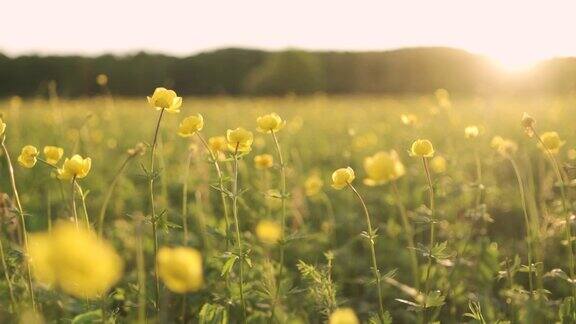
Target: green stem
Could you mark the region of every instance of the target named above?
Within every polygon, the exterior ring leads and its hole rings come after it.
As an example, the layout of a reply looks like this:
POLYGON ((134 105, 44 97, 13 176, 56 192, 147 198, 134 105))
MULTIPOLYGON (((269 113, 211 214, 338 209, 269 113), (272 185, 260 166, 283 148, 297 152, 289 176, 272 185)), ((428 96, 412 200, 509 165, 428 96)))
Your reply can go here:
POLYGON ((237 154, 238 152, 238 145, 237 145, 233 155, 234 161, 234 180, 232 189, 233 209, 233 215, 235 223, 236 235, 237 242, 238 252, 240 256, 239 261, 240 261, 239 268, 239 289, 241 302, 242 312, 242 322, 246 323, 247 316, 246 309, 246 304, 244 296, 244 287, 243 269, 244 257, 239 223, 238 212, 238 160, 239 158, 237 154))
MULTIPOLYGON (((7 162, 11 186, 17 206, 21 224, 23 234, 24 252, 27 255, 29 251, 28 238, 24 213, 19 196, 17 188, 15 179, 14 170, 8 150, 5 144, 5 135, 1 141, 1 146, 7 162)), ((36 305, 33 287, 32 282, 32 278, 30 266, 27 263, 25 266, 27 270, 27 286, 30 296, 31 300, 31 304, 34 312, 36 311, 36 305)))
POLYGON ((528 256, 528 261, 530 269, 528 273, 529 279, 529 286, 531 297, 534 297, 533 278, 532 269, 533 265, 532 250, 533 252, 532 243, 533 240, 532 235, 531 224, 529 220, 528 212, 526 203, 524 187, 520 172, 518 167, 515 161, 512 157, 508 156, 506 157, 510 162, 514 171, 516 176, 521 198, 524 217, 525 224, 526 228, 527 252, 528 256))
POLYGON ((423 156, 422 160, 428 184, 429 190, 429 195, 430 221, 430 234, 429 241, 428 262, 425 279, 425 285, 424 308, 428 307, 427 306, 427 298, 429 294, 430 290, 430 275, 433 259, 431 252, 434 246, 435 242, 435 215, 434 196, 434 192, 433 185, 427 159, 423 156))
POLYGON ((151 150, 149 173, 149 188, 152 228, 154 240, 153 248, 154 262, 154 270, 155 288, 156 292, 155 297, 155 307, 157 312, 160 313, 160 286, 158 270, 158 265, 156 259, 158 248, 158 243, 157 224, 155 206, 154 191, 155 169, 154 171, 155 153, 157 144, 158 136, 162 118, 164 113, 165 109, 162 109, 159 115, 156 126, 153 139, 151 150))
POLYGON ((117 171, 112 181, 108 187, 104 200, 99 213, 98 228, 99 237, 103 237, 103 233, 104 221, 106 215, 106 211, 117 183, 121 177, 122 174, 131 160, 135 155, 128 155, 120 167, 117 171))
POLYGON ((420 290, 419 269, 416 249, 414 241, 414 232, 407 215, 405 206, 402 202, 400 194, 395 180, 392 180, 391 183, 397 206, 399 210, 401 216, 405 234, 408 245, 408 248, 410 252, 411 263, 413 275, 413 279, 414 287, 418 290, 420 290))
POLYGON ((348 185, 352 190, 355 194, 359 200, 363 208, 366 219, 367 227, 368 238, 370 247, 372 267, 373 274, 377 285, 379 304, 379 313, 381 321, 383 321, 385 317, 385 311, 384 311, 380 272, 378 267, 375 250, 375 244, 374 240, 375 234, 372 228, 370 216, 369 212, 365 203, 362 197, 356 189, 350 182, 348 185))
POLYGON ((146 323, 146 276, 145 263, 143 243, 143 232, 142 225, 143 221, 141 217, 135 219, 136 223, 137 244, 136 247, 136 264, 137 268, 138 288, 138 323, 142 324, 146 323))
POLYGON ((187 212, 188 198, 188 185, 189 171, 191 164, 192 158, 192 154, 193 153, 189 152, 187 157, 187 161, 186 161, 183 179, 182 196, 182 215, 183 237, 183 245, 187 247, 188 241, 188 229, 187 218, 188 210, 187 212))
POLYGON ((281 182, 280 186, 281 192, 282 213, 281 224, 281 234, 282 242, 280 245, 280 257, 279 272, 276 281, 276 290, 271 310, 271 316, 270 318, 273 322, 277 302, 280 295, 282 278, 284 266, 285 246, 284 238, 285 234, 286 220, 286 200, 287 196, 286 173, 285 165, 279 142, 277 138, 276 133, 272 130, 271 132, 280 164, 281 182))
MULTIPOLYGON (((568 253, 569 263, 569 267, 570 279, 573 280, 575 279, 575 265, 573 247, 573 242, 571 226, 571 216, 566 202, 565 183, 562 176, 558 163, 554 155, 545 145, 538 133, 532 128, 534 135, 537 139, 542 147, 545 151, 555 172, 557 180, 560 184, 560 188, 563 212, 565 216, 565 234, 567 242, 568 253)), ((576 285, 572 284, 571 283, 573 296, 576 300, 576 285)))
POLYGON ((78 182, 76 181, 74 181, 76 189, 79 193, 81 198, 82 206, 85 218, 86 225, 88 230, 90 230, 90 222, 87 208, 86 201, 85 197, 86 197, 82 188, 78 182))
POLYGON ((77 212, 76 201, 75 203, 76 197, 76 192, 75 188, 76 178, 75 175, 72 179, 71 184, 71 205, 73 213, 73 215, 75 223, 77 230, 79 227, 79 221, 77 212))

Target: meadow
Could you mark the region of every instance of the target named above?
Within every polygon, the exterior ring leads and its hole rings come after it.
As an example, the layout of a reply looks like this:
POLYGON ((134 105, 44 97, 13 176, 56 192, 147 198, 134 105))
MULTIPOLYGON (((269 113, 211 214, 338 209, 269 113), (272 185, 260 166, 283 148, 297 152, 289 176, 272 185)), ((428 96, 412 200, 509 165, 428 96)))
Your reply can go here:
POLYGON ((509 323, 576 323, 576 290, 571 245, 576 161, 575 96, 450 96, 446 91, 414 96, 289 96, 276 98, 184 97, 179 111, 173 101, 163 106, 150 88, 151 99, 101 97, 64 100, 53 91, 49 99, 8 98, 0 102, 1 118, 6 127, 2 138, 14 168, 14 184, 5 151, 0 158, 0 174, 3 262, 0 272, 0 322, 45 323, 176 323, 509 323), (225 139, 209 140, 240 127, 252 133, 233 132, 225 139), (62 147, 63 154, 57 150, 45 155, 44 146, 62 147), (38 151, 21 149, 32 144, 38 151))

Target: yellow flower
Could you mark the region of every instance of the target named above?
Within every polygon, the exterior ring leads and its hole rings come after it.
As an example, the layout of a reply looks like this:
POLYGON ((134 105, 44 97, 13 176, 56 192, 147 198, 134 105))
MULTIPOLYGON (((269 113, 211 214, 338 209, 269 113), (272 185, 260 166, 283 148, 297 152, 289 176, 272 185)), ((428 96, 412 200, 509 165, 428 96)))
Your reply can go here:
POLYGON ((278 114, 272 113, 257 118, 257 131, 265 133, 272 132, 276 132, 280 130, 284 127, 285 123, 278 114))
POLYGON ((79 298, 94 299, 103 295, 120 279, 123 266, 122 261, 111 245, 98 238, 96 234, 83 228, 78 228, 70 223, 58 223, 54 228, 51 234, 44 233, 31 235, 28 258, 32 270, 36 280, 42 283, 57 286, 66 293, 79 298))
POLYGON ((329 324, 358 324, 360 323, 355 313, 352 309, 348 308, 338 308, 330 315, 329 320, 329 324))
POLYGON ((305 194, 308 196, 314 196, 318 194, 321 190, 323 186, 324 182, 323 181, 320 177, 316 175, 312 175, 305 180, 304 184, 305 190, 305 194))
POLYGON ((0 136, 4 134, 6 127, 6 125, 0 117, 0 136))
POLYGON ((256 168, 259 169, 265 169, 269 168, 273 166, 273 156, 269 154, 263 154, 261 155, 256 155, 254 158, 254 163, 256 168))
POLYGON ((414 141, 411 147, 410 154, 411 156, 422 157, 431 157, 435 154, 434 148, 432 144, 429 140, 425 139, 419 139, 415 141, 414 141))
POLYGON ((91 168, 91 158, 83 158, 79 155, 76 154, 70 158, 66 158, 61 169, 58 170, 58 178, 62 180, 70 180, 74 178, 79 179, 86 177, 89 172, 91 168))
POLYGON ((62 148, 54 146, 45 146, 43 150, 44 155, 47 162, 52 165, 56 165, 59 162, 63 155, 64 151, 62 148))
POLYGON ((541 135, 541 139, 542 143, 538 144, 540 148, 545 149, 552 153, 558 153, 559 149, 565 144, 565 141, 562 141, 559 136, 557 132, 553 131, 549 132, 546 132, 541 135))
POLYGON ((154 108, 158 110, 164 109, 168 112, 175 113, 179 113, 182 102, 182 98, 177 96, 176 92, 162 87, 157 87, 151 97, 147 97, 148 103, 154 108))
POLYGON ((446 170, 446 161, 444 157, 440 156, 437 156, 433 158, 430 163, 430 166, 433 172, 438 173, 444 173, 446 170))
POLYGON ((184 119, 180 124, 178 134, 182 137, 189 137, 193 136, 197 132, 203 130, 204 122, 202 114, 196 114, 198 115, 189 116, 184 119))
POLYGON ((273 221, 269 220, 261 220, 256 227, 256 235, 260 241, 264 242, 263 243, 272 245, 277 243, 281 239, 282 233, 280 225, 273 221))
POLYGON ((252 132, 246 130, 240 127, 233 130, 230 129, 227 131, 226 138, 229 150, 233 152, 248 152, 251 150, 251 146, 253 142, 253 136, 252 132))
POLYGON ((96 78, 96 83, 100 86, 106 86, 108 82, 108 76, 105 74, 98 74, 96 78))
POLYGON ((451 102, 449 92, 445 89, 438 89, 435 91, 435 95, 439 106, 443 108, 450 108, 451 106, 451 102))
POLYGON ((402 114, 401 117, 401 121, 404 125, 409 126, 414 126, 417 124, 418 120, 417 116, 413 114, 402 114))
POLYGON ((211 151, 215 154, 219 152, 223 152, 226 150, 227 146, 227 142, 225 137, 223 136, 217 136, 215 137, 210 137, 208 140, 208 144, 211 151))
POLYGON ((342 189, 352 182, 355 178, 355 174, 353 169, 350 167, 346 167, 348 168, 341 168, 334 171, 332 175, 332 187, 338 190, 342 189))
POLYGON ((27 145, 22 148, 21 153, 18 158, 18 161, 21 166, 26 168, 30 168, 34 167, 37 161, 37 157, 39 153, 36 147, 35 147, 31 145, 27 145))
POLYGON ((201 289, 204 281, 203 274, 203 263, 201 253, 195 249, 184 247, 178 247, 174 248, 162 247, 158 252, 157 258, 159 275, 170 291, 177 293, 195 292, 201 289))
POLYGON ((503 139, 503 138, 499 136, 495 136, 491 141, 491 147, 495 149, 498 153, 504 156, 508 156, 514 154, 517 150, 518 148, 516 143, 512 141, 507 139, 503 139))
POLYGON ((465 128, 464 132, 465 134, 465 138, 470 139, 472 139, 476 138, 480 135, 480 131, 478 127, 473 125, 465 128))
POLYGON ((368 176, 369 177, 363 181, 367 185, 372 186, 384 184, 392 180, 397 179, 405 174, 405 169, 399 158, 398 154, 393 150, 389 152, 381 151, 370 157, 365 158, 364 163, 364 168, 368 176))

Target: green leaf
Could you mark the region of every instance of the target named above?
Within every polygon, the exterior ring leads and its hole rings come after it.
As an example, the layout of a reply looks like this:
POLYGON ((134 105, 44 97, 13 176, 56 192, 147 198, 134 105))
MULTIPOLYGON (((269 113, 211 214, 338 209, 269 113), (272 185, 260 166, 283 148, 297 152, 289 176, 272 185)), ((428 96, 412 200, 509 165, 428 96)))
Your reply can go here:
POLYGON ((204 304, 201 309, 199 313, 199 324, 228 324, 228 313, 225 307, 215 304, 204 304))
POLYGON ((230 273, 234 265, 238 258, 236 255, 229 257, 228 259, 223 266, 221 272, 221 276, 225 276, 226 274, 230 273))
POLYGON ((78 315, 73 318, 71 322, 73 324, 90 324, 103 321, 102 320, 102 315, 101 310, 92 310, 94 311, 89 311, 78 315))

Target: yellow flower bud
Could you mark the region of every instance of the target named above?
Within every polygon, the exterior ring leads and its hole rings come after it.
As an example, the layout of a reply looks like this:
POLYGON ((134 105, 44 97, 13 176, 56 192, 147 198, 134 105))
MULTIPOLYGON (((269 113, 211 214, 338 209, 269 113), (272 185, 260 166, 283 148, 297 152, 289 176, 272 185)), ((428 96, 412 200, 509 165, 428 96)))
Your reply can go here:
POLYGON ((435 156, 430 162, 430 166, 433 172, 438 173, 444 173, 446 170, 446 163, 447 165, 445 158, 441 156, 435 156))
POLYGON ((189 116, 182 120, 179 126, 178 134, 182 137, 189 137, 193 136, 197 132, 203 130, 204 122, 202 114, 196 114, 198 115, 189 116))
POLYGON ((272 245, 277 243, 281 239, 282 235, 282 231, 280 225, 273 221, 269 220, 261 220, 256 227, 256 235, 260 241, 264 242, 263 243, 272 245))
POLYGON ((18 161, 21 166, 26 168, 30 168, 34 167, 37 161, 37 157, 39 153, 36 147, 35 147, 31 145, 27 145, 22 148, 21 153, 18 158, 18 161))
POLYGON ((465 134, 465 138, 470 139, 472 139, 476 138, 480 135, 480 131, 478 127, 473 125, 465 128, 464 132, 465 134))
POLYGON ((364 181, 365 184, 371 186, 381 185, 393 180, 397 179, 405 174, 405 169, 399 158, 398 154, 393 150, 389 152, 381 151, 372 156, 365 158, 364 163, 364 168, 368 176, 364 181))
POLYGON ((163 247, 158 252, 157 259, 159 275, 170 291, 178 293, 194 292, 200 290, 204 283, 202 259, 200 252, 192 248, 182 247, 171 248, 163 247))
POLYGON ((254 158, 254 163, 256 168, 259 169, 265 169, 269 168, 273 166, 273 156, 269 154, 263 154, 261 155, 256 155, 254 158))
POLYGON ((251 150, 251 146, 253 142, 253 133, 242 128, 237 128, 233 130, 230 129, 227 131, 226 138, 229 150, 233 152, 248 152, 251 150))
POLYGON ((553 131, 549 132, 545 132, 540 136, 542 143, 539 143, 539 147, 542 149, 548 150, 549 152, 554 154, 558 152, 561 147, 565 144, 565 141, 562 141, 559 136, 557 132, 553 131))
POLYGON ((62 148, 54 146, 45 146, 43 150, 44 155, 47 162, 52 165, 56 165, 59 162, 63 155, 64 151, 62 148))
POLYGON ((150 106, 158 110, 164 109, 168 112, 173 113, 179 113, 182 102, 182 98, 177 96, 176 92, 162 87, 157 87, 152 96, 147 97, 148 102, 150 106))
POLYGON ((86 177, 89 172, 91 168, 91 158, 83 158, 79 155, 76 154, 70 158, 66 158, 61 169, 58 170, 58 178, 62 180, 70 180, 74 178, 79 179, 86 177))
POLYGON ((348 308, 338 308, 330 315, 329 320, 329 324, 358 324, 360 323, 355 313, 352 309, 348 308))
POLYGON ((282 129, 285 124, 285 120, 284 122, 279 115, 275 113, 271 113, 257 118, 257 131, 265 133, 272 132, 276 132, 282 129))
POLYGON ((98 74, 96 78, 96 83, 100 86, 106 86, 108 83, 108 76, 105 74, 98 74))
POLYGON ((6 125, 0 117, 0 136, 1 136, 5 133, 6 125))
POLYGON ((420 157, 431 157, 435 154, 434 148, 432 144, 429 140, 425 139, 419 139, 415 141, 414 141, 411 147, 410 154, 411 156, 420 157))
POLYGON ((334 171, 332 175, 332 187, 338 190, 342 189, 351 183, 355 179, 355 175, 354 170, 350 167, 346 167, 348 168, 341 168, 334 171))

